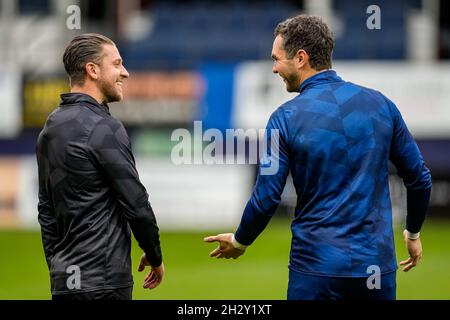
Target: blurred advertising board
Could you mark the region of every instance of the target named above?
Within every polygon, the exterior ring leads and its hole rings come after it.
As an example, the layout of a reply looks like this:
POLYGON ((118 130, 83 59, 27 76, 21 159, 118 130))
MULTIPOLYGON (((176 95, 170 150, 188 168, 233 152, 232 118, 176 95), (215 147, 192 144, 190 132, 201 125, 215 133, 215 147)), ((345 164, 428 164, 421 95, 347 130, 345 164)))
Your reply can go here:
POLYGON ((67 76, 59 75, 30 76, 25 74, 23 78, 22 98, 23 102, 23 112, 22 110, 23 127, 28 128, 42 128, 48 116, 60 103, 60 94, 64 93, 69 91, 69 81, 67 76))
POLYGON ((10 70, 4 70, 0 69, 0 96, 2 99, 2 114, 0 118, 0 138, 12 138, 18 134, 21 129, 21 122, 20 115, 21 117, 20 98, 20 73, 10 70))
MULTIPOLYGON (((132 73, 129 79, 124 81, 124 101, 109 104, 111 113, 125 124, 134 126, 149 125, 184 124, 193 121, 198 112, 199 103, 204 90, 202 77, 196 72, 186 71, 182 72, 150 72, 132 73)), ((23 125, 27 128, 42 128, 49 114, 60 104, 60 94, 70 91, 68 77, 63 75, 25 76, 23 80, 22 98, 23 102, 23 125)))
POLYGON ((20 225, 20 220, 18 210, 18 206, 20 195, 20 180, 21 170, 20 159, 13 157, 0 158, 0 175, 2 182, 0 185, 0 227, 16 227, 20 225))
POLYGON ((176 72, 141 72, 131 73, 129 79, 124 80, 124 100, 118 103, 110 104, 111 113, 126 124, 135 126, 146 125, 153 125, 160 126, 178 124, 182 125, 187 124, 193 121, 197 115, 200 102, 205 90, 203 80, 200 74, 194 71, 180 71, 176 72))

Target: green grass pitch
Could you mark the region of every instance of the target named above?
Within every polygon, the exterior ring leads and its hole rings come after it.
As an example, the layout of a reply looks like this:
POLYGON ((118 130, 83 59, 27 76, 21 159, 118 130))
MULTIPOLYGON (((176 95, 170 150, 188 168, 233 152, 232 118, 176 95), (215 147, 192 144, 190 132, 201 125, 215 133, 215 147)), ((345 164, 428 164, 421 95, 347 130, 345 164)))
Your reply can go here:
MULTIPOLYGON (((136 271, 141 251, 134 241, 132 254, 134 274, 134 299, 285 299, 288 279, 288 262, 290 243, 290 230, 288 221, 274 219, 253 245, 238 260, 212 259, 207 256, 216 245, 203 243, 203 236, 212 235, 217 231, 189 233, 162 232, 161 240, 166 271, 166 276, 162 284, 155 290, 146 290, 142 288, 144 274, 136 271)), ((0 232, 0 299, 50 299, 48 270, 45 263, 39 231, 4 231, 0 232)), ((422 229, 423 259, 418 267, 407 273, 398 270, 397 281, 397 299, 450 299, 450 245, 448 239, 450 232, 450 221, 440 220, 428 220, 422 229)), ((398 260, 403 260, 407 255, 403 242, 400 229, 395 229, 396 244, 398 260)), ((220 230, 225 233, 230 230, 220 230)))

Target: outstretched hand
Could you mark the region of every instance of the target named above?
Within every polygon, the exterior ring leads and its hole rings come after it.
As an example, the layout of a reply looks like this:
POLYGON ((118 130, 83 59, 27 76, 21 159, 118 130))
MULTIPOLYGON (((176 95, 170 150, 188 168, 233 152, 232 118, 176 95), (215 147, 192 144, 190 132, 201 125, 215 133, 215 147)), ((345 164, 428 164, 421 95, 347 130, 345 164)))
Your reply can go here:
POLYGON ((231 258, 235 259, 242 255, 246 251, 244 250, 238 249, 233 246, 232 241, 233 233, 225 233, 223 234, 219 234, 215 236, 209 236, 204 238, 204 241, 210 243, 215 242, 219 242, 219 246, 215 249, 209 254, 210 257, 223 258, 227 259, 231 258))

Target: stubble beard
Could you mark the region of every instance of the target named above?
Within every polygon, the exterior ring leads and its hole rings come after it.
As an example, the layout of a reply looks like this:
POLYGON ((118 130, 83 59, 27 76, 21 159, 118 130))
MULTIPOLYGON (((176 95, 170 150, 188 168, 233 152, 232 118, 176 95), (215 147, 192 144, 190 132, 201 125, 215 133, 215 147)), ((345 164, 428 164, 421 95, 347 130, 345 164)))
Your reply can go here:
POLYGON ((106 81, 102 79, 100 82, 100 88, 105 100, 104 102, 109 103, 121 101, 123 97, 122 95, 116 87, 116 80, 112 85, 106 81))
POLYGON ((285 83, 287 92, 298 92, 299 90, 299 84, 298 86, 299 81, 298 77, 294 75, 288 75, 283 77, 285 83))

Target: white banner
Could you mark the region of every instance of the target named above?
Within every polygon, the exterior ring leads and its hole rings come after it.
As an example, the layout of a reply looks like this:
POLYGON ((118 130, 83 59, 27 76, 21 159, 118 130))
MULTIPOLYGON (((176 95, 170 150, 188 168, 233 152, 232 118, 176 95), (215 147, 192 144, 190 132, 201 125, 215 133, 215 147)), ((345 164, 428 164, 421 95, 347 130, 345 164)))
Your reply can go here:
MULTIPOLYGON (((395 103, 401 112, 410 130, 415 137, 422 138, 450 138, 450 64, 427 64, 384 62, 336 62, 334 68, 344 80, 375 89, 381 92, 395 103)), ((234 126, 245 128, 262 128, 266 125, 271 113, 284 102, 295 97, 297 93, 287 93, 284 84, 279 76, 271 72, 272 66, 271 62, 250 62, 241 64, 237 69, 236 74, 234 108, 234 126)))
POLYGON ((137 166, 141 180, 146 187, 149 194, 149 199, 160 226, 164 229, 197 230, 215 229, 219 231, 233 232, 237 226, 239 222, 246 204, 249 199, 253 184, 253 173, 249 165, 174 165, 170 160, 141 157, 137 159, 137 166))

